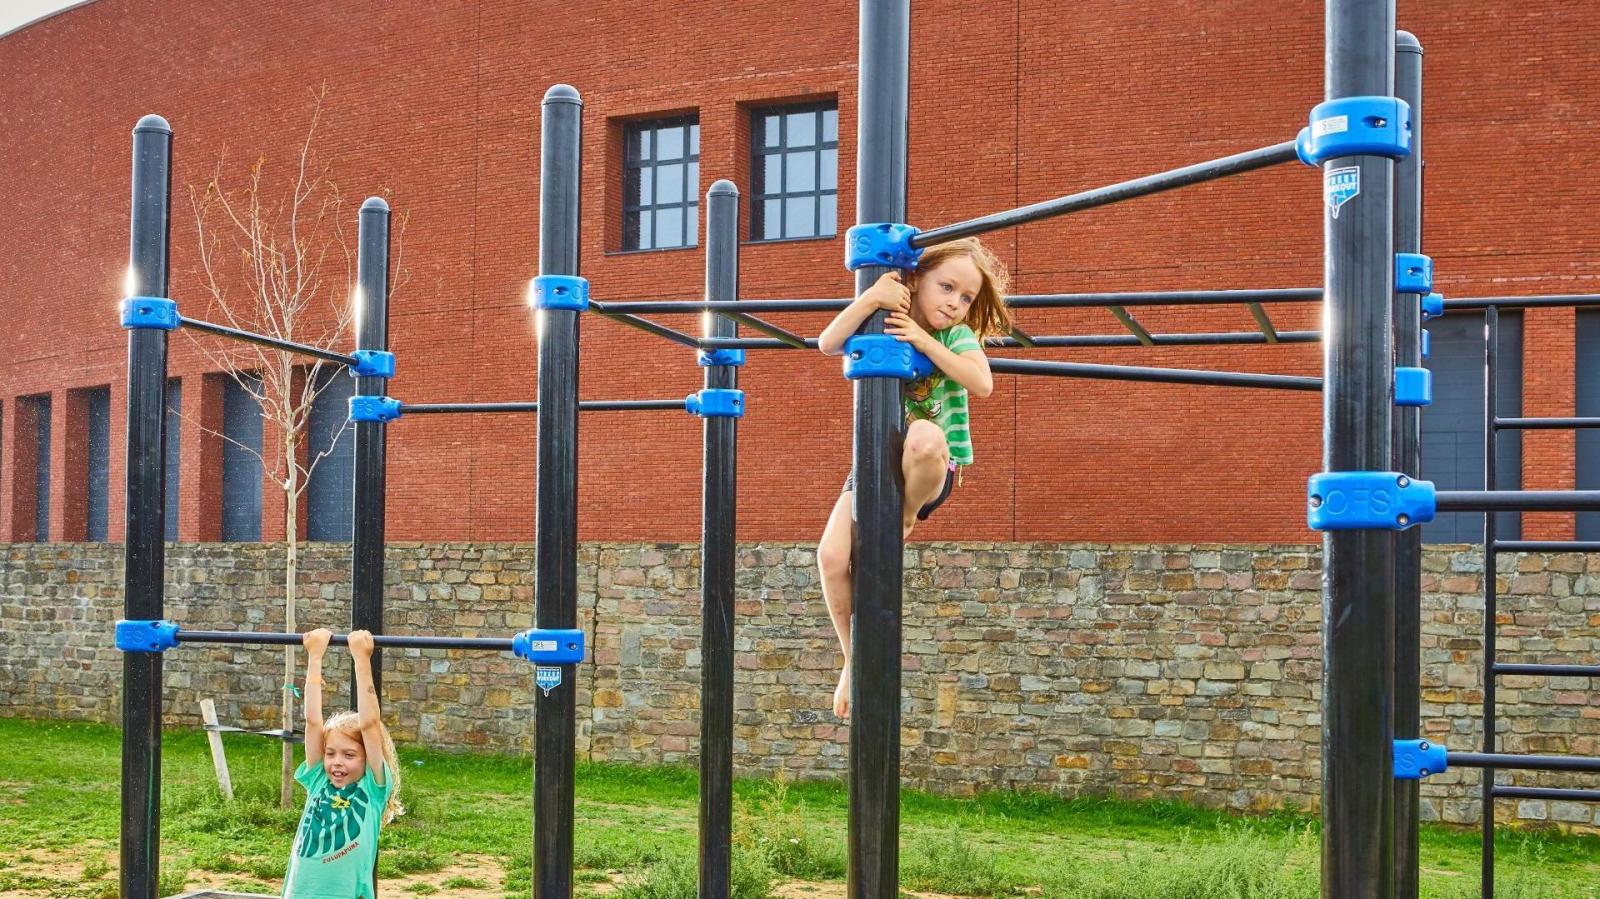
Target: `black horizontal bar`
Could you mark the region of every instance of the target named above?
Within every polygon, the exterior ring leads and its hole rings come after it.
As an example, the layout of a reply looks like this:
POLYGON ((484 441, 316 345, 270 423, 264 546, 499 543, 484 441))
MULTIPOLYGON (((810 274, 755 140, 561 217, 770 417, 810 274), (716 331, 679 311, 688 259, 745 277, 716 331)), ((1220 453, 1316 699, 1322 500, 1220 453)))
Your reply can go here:
MULTIPOLYGON (((1113 305, 1134 306, 1161 305, 1219 305, 1260 303, 1314 302, 1322 299, 1322 288, 1269 288, 1256 290, 1197 290, 1044 294, 1020 294, 1006 297, 1007 305, 1016 308, 1093 308, 1113 305)), ((591 302, 591 308, 605 315, 687 314, 701 311, 755 313, 808 312, 837 312, 849 305, 851 299, 825 299, 671 300, 591 302)))
POLYGON ((913 236, 911 243, 916 247, 924 247, 1112 203, 1243 173, 1299 159, 1294 140, 1057 198, 921 232, 913 236))
POLYGON ((1444 306, 1446 312, 1461 310, 1479 310, 1491 307, 1502 309, 1565 307, 1600 305, 1600 295, 1571 294, 1567 295, 1480 297, 1445 299, 1444 306))
POLYGON ((1600 757, 1533 755, 1520 755, 1496 753, 1467 753, 1449 752, 1448 765, 1454 767, 1552 771, 1600 772, 1600 757))
POLYGON ((1548 430, 1600 428, 1600 417, 1572 417, 1558 418, 1495 418, 1494 423, 1495 428, 1513 430, 1548 430))
MULTIPOLYGON (((472 403, 402 404, 402 414, 483 413, 525 413, 538 412, 537 402, 506 402, 502 403, 472 403)), ((614 400, 580 401, 579 406, 580 411, 682 410, 687 402, 683 399, 663 399, 659 400, 614 400)))
MULTIPOLYGON (((1065 336, 1029 336, 1027 341, 1017 338, 991 338, 986 341, 988 346, 998 348, 1025 348, 1034 347, 1057 348, 1118 347, 1142 346, 1142 342, 1133 335, 1069 335, 1065 336)), ((1157 346, 1265 345, 1272 342, 1261 332, 1216 332, 1218 333, 1151 334, 1151 342, 1157 346)), ((761 338, 707 338, 700 341, 703 349, 782 349, 789 345, 779 341, 761 338)), ((1321 339, 1316 331, 1277 332, 1277 343, 1315 343, 1321 339)), ((809 337, 805 342, 808 348, 815 348, 818 342, 809 337)))
MULTIPOLYGON (((512 651, 513 643, 512 638, 472 638, 425 636, 373 635, 374 645, 380 647, 512 651)), ((302 645, 303 634, 259 632, 193 631, 180 629, 176 636, 178 643, 246 644, 253 645, 302 645)), ((332 636, 331 645, 348 645, 348 635, 339 634, 332 636)))
POLYGON ((1533 663, 1496 663, 1493 667, 1494 673, 1509 675, 1540 675, 1549 676, 1600 677, 1600 665, 1537 664, 1533 663))
POLYGON ((1531 541, 1497 540, 1493 545, 1496 550, 1538 552, 1600 552, 1600 541, 1531 541))
POLYGON ((1493 786, 1492 793, 1495 798, 1514 799, 1512 798, 1565 800, 1583 802, 1600 802, 1600 790, 1590 790, 1567 788, 1550 788, 1503 786, 1493 786))
POLYGON ((722 316, 755 329, 792 347, 802 349, 806 348, 805 339, 799 335, 746 313, 723 310, 716 313, 722 316))
POLYGON ((180 316, 179 323, 183 327, 215 335, 222 336, 283 351, 291 352, 353 367, 357 360, 352 356, 316 347, 275 338, 230 327, 180 316))
POLYGON ((1438 511, 1476 511, 1480 512, 1517 511, 1587 511, 1600 510, 1600 491, 1507 491, 1438 491, 1436 507, 1438 511))
POLYGON ((1321 378, 1255 373, 1228 372, 1010 359, 990 359, 990 369, 996 373, 1147 382, 1195 384, 1200 385, 1320 391, 1323 384, 1321 378))
POLYGON ((640 318, 636 315, 619 313, 603 308, 609 305, 591 301, 591 308, 604 317, 620 322, 691 348, 699 348, 697 339, 689 335, 671 328, 640 318))

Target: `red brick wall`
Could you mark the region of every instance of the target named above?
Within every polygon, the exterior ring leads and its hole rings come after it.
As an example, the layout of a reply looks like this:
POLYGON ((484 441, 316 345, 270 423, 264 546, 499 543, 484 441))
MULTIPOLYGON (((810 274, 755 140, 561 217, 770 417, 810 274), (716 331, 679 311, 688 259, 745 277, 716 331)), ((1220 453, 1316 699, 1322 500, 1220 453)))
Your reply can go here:
MULTIPOLYGON (((695 298, 703 288, 701 249, 619 254, 618 122, 640 116, 697 111, 702 135, 700 190, 728 177, 748 192, 748 108, 783 99, 837 97, 840 110, 840 210, 848 225, 854 197, 856 10, 854 2, 541 3, 524 0, 367 4, 98 0, 0 40, 0 122, 14 138, 0 143, 0 295, 9 334, 0 367, 7 450, 16 431, 15 396, 50 391, 63 415, 69 389, 113 384, 112 536, 121 534, 124 336, 112 316, 126 261, 130 127, 146 112, 165 115, 176 130, 171 293, 190 315, 203 312, 188 188, 203 185, 220 161, 234 184, 260 154, 270 181, 287 173, 318 85, 330 91, 317 147, 354 211, 363 196, 384 193, 407 224, 397 244, 409 279, 394 297, 389 330, 400 368, 390 393, 408 401, 532 399, 536 354, 525 288, 537 265, 538 100, 557 81, 575 84, 586 98, 583 268, 599 298, 695 298)), ((913 17, 910 219, 924 227, 1293 137, 1322 91, 1322 16, 1317 4, 1105 1, 1069 6, 1035 0, 985 4, 918 0, 913 17)), ((1304 478, 1320 465, 1320 402, 1311 394, 1006 378, 974 410, 978 464, 924 536, 961 539, 1304 542, 1304 478)), ((1443 292, 1456 295, 1595 291, 1600 184, 1580 176, 1595 141, 1600 8, 1575 0, 1544 0, 1497 12, 1492 29, 1467 0, 1444 0, 1401 10, 1426 47, 1427 237, 1443 292)), ((1025 292, 1314 285, 1320 279, 1320 213, 1316 175, 1294 166, 999 233, 991 238, 1025 292)), ((741 374, 751 410, 740 426, 740 537, 798 540, 818 532, 848 464, 849 390, 832 359, 790 352, 757 354, 741 374)), ((527 539, 533 535, 533 425, 526 418, 408 418, 390 428, 388 535, 393 539, 527 539)), ((699 531, 700 426, 683 414, 586 415, 580 487, 584 539, 693 539, 699 531)), ((690 353, 593 317, 584 322, 583 398, 681 397, 701 384, 690 353)), ((742 246, 741 287, 745 297, 840 296, 849 287, 837 239, 742 246)), ((1317 374, 1318 349, 1305 346, 1051 351, 1044 358, 1317 374)), ((1526 414, 1571 414, 1574 391, 1571 313, 1528 316, 1526 414)), ((193 419, 183 426, 182 538, 214 537, 217 445, 193 419)), ((184 378, 186 416, 218 415, 205 358, 184 334, 173 338, 171 372, 184 378)), ((1525 454, 1527 486, 1571 486, 1571 438, 1535 434, 1525 454)), ((1244 309, 1139 311, 1151 330, 1253 328, 1244 309)), ((1118 333, 1104 311, 1025 313, 1031 332, 1118 333)), ((18 539, 15 453, 6 452, 0 539, 18 539)), ((1530 518, 1529 537, 1570 534, 1571 516, 1530 518)), ((1275 308, 1279 328, 1315 327, 1314 308, 1275 308)), ((283 511, 268 490, 263 535, 281 536, 283 511)))

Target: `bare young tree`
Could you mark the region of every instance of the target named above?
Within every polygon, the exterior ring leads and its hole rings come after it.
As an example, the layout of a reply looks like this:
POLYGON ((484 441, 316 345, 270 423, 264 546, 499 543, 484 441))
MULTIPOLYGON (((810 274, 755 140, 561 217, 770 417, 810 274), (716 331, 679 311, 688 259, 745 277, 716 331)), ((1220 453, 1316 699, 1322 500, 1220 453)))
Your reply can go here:
MULTIPOLYGON (((344 216, 345 200, 329 175, 330 166, 312 151, 328 88, 312 91, 311 116, 295 161, 270 177, 267 156, 259 155, 240 186, 229 185, 225 149, 206 185, 189 187, 197 230, 200 279, 209 298, 208 318, 234 328, 324 349, 347 352, 353 343, 354 216, 344 216)), ((297 632, 298 505, 315 469, 333 450, 337 436, 324 447, 308 447, 310 418, 317 396, 342 374, 334 364, 252 344, 200 336, 194 342, 216 368, 226 373, 259 403, 264 431, 262 448, 246 446, 223 435, 217 435, 259 458, 264 472, 283 494, 285 520, 284 629, 297 632)), ((294 730, 296 652, 286 647, 280 723, 286 736, 294 730)), ((294 744, 283 740, 281 804, 288 809, 293 798, 294 744)))

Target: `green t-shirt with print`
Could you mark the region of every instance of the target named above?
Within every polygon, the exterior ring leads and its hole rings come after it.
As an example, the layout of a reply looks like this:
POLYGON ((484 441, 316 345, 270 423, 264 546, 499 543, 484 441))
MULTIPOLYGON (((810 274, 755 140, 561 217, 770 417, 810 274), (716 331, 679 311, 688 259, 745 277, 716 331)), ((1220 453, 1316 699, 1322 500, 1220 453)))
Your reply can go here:
MULTIPOLYGON (((951 460, 958 465, 970 465, 974 458, 969 428, 968 393, 966 388, 936 368, 927 377, 906 383, 902 393, 907 422, 921 419, 931 421, 940 427, 947 441, 951 460)), ((959 354, 983 349, 973 330, 963 323, 951 327, 934 332, 932 336, 953 353, 959 354)))
POLYGON ((320 760, 312 764, 303 761, 293 776, 308 792, 284 882, 283 899, 375 899, 373 874, 382 819, 395 779, 385 764, 383 785, 378 784, 369 767, 358 781, 342 788, 332 785, 320 760))

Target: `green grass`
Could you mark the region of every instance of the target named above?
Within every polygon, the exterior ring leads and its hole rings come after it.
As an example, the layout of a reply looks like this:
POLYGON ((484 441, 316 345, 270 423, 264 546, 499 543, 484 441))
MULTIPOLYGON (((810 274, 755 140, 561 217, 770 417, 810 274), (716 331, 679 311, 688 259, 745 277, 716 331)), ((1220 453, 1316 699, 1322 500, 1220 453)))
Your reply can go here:
MULTIPOLYGON (((1097 798, 1064 800, 1038 794, 996 793, 965 801, 907 791, 902 798, 901 874, 905 889, 973 896, 1087 899, 1317 899, 1319 838, 1316 819, 1293 811, 1247 818, 1173 802, 1136 803, 1097 798)), ((10 849, 0 861, 0 892, 110 899, 115 896, 120 754, 119 734, 102 726, 0 719, 9 770, 0 775, 0 828, 10 849), (76 865, 70 876, 40 873, 44 863, 69 859, 76 865)), ((405 815, 384 831, 379 873, 397 893, 455 895, 460 891, 491 889, 506 897, 527 896, 531 881, 531 765, 529 759, 448 754, 403 746, 405 815), (482 870, 422 882, 414 877, 487 860, 482 870)), ((256 737, 227 738, 237 800, 228 804, 218 795, 203 734, 177 730, 166 735, 163 750, 163 889, 175 893, 184 883, 275 893, 300 811, 277 809, 278 746, 256 737)), ((615 899, 694 899, 697 774, 688 769, 579 764, 575 852, 577 895, 592 896, 619 878, 615 899)), ((735 785, 734 899, 767 899, 784 880, 837 881, 844 879, 847 794, 838 784, 741 781, 735 785)), ((1600 838, 1509 830, 1498 833, 1500 899, 1600 899, 1600 838)), ((1428 826, 1422 833, 1424 899, 1466 899, 1476 896, 1478 837, 1473 831, 1428 826)))

